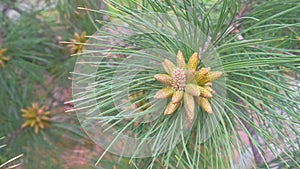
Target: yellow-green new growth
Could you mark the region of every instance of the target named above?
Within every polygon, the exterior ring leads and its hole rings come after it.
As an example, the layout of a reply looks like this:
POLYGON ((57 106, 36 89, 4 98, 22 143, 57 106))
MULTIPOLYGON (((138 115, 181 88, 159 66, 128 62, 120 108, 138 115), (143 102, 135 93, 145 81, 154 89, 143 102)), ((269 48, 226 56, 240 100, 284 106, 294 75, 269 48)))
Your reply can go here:
POLYGON ((0 66, 3 68, 5 68, 5 63, 10 60, 10 57, 4 56, 4 53, 8 50, 6 48, 2 48, 1 50, 0 48, 0 66))
POLYGON ((204 68, 204 67, 197 71, 198 61, 198 54, 194 53, 189 59, 188 63, 186 65, 182 52, 178 51, 176 58, 177 66, 167 59, 166 58, 162 64, 163 68, 167 74, 157 74, 153 77, 158 81, 167 86, 157 92, 154 97, 156 99, 160 99, 171 98, 171 100, 166 107, 164 111, 164 115, 168 115, 174 113, 178 108, 182 101, 188 116, 189 120, 193 120, 194 116, 195 100, 201 108, 209 114, 213 113, 211 106, 208 100, 213 97, 214 90, 212 88, 212 81, 218 78, 223 74, 219 71, 210 71, 210 68, 204 68))
POLYGON ((27 120, 22 124, 22 128, 29 127, 35 128, 34 129, 34 131, 37 135, 39 132, 39 130, 44 128, 48 126, 50 119, 49 114, 50 116, 50 112, 49 111, 45 111, 46 107, 45 106, 39 107, 38 103, 32 103, 32 106, 29 106, 25 109, 21 109, 22 114, 23 112, 22 117, 27 120))
POLYGON ((294 37, 298 40, 298 44, 300 47, 300 36, 299 36, 294 37))
POLYGON ((70 53, 72 54, 81 53, 84 49, 84 45, 86 42, 86 32, 82 32, 80 36, 76 31, 74 34, 74 38, 72 39, 70 39, 70 43, 66 46, 70 49, 70 53))

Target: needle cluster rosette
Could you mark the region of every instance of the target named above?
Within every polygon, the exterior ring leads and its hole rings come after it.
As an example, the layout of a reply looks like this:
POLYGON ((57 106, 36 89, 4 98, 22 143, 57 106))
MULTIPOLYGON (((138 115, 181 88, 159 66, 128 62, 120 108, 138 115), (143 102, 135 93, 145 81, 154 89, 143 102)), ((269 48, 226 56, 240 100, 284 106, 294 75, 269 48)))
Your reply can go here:
POLYGON ((163 68, 167 74, 158 74, 154 75, 154 78, 166 86, 155 93, 154 97, 156 99, 162 99, 171 98, 170 102, 169 102, 164 111, 164 115, 173 114, 178 108, 182 102, 186 111, 189 120, 193 120, 194 116, 195 102, 206 112, 210 114, 213 113, 211 105, 208 99, 212 98, 215 92, 212 88, 212 81, 213 81, 222 76, 222 72, 218 71, 210 71, 209 67, 207 68, 203 67, 197 70, 198 66, 199 58, 197 53, 194 53, 189 59, 187 65, 181 51, 178 51, 176 58, 176 65, 166 58, 162 63, 163 68))
POLYGON ((84 49, 84 45, 86 42, 86 32, 82 32, 80 36, 76 31, 74 34, 74 38, 72 39, 70 39, 70 43, 66 46, 70 49, 70 53, 72 54, 81 53, 84 49))
POLYGON ((27 107, 26 109, 21 109, 22 115, 23 118, 27 120, 22 124, 22 128, 29 127, 30 127, 34 128, 34 132, 37 134, 39 133, 40 129, 42 129, 48 126, 50 121, 50 112, 48 111, 46 111, 46 107, 45 106, 39 107, 38 103, 32 103, 32 105, 27 107))
POLYGON ((3 68, 5 68, 5 63, 9 61, 10 59, 10 57, 6 56, 4 56, 4 53, 8 50, 6 48, 2 48, 1 50, 0 48, 0 66, 3 68))

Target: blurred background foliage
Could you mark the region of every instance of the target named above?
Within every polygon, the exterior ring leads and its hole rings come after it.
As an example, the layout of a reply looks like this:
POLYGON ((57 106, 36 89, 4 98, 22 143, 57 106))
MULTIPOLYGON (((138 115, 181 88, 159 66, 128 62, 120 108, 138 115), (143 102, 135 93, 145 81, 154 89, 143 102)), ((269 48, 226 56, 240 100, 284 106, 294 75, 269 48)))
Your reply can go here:
MULTIPOLYGON (((218 47, 228 79, 227 87, 234 90, 228 93, 228 97, 245 102, 244 106, 240 106, 228 99, 226 110, 238 119, 247 120, 247 113, 251 112, 258 117, 263 116, 268 123, 262 122, 261 126, 271 127, 275 132, 281 130, 281 121, 265 112, 274 112, 278 108, 285 111, 294 118, 293 124, 289 124, 299 141, 299 100, 289 101, 299 97, 295 96, 294 90, 298 89, 300 62, 295 56, 299 56, 299 41, 295 37, 300 35, 299 25, 300 21, 300 8, 297 1, 289 0, 285 3, 278 0, 264 0, 260 1, 240 0, 225 0, 220 3, 216 0, 186 1, 177 0, 173 1, 147 0, 108 0, 106 5, 102 0, 52 0, 36 1, 0 0, 0 49, 7 50, 2 55, 10 59, 3 61, 5 67, 0 67, 0 166, 19 154, 24 155, 2 167, 6 168, 21 163, 21 168, 43 168, 47 169, 68 168, 111 168, 115 169, 130 168, 163 168, 167 165, 171 168, 192 168, 197 166, 189 164, 189 157, 183 155, 187 150, 192 154, 199 154, 197 162, 206 168, 230 168, 232 160, 218 155, 217 151, 210 151, 215 146, 229 146, 225 144, 219 144, 213 141, 195 148, 197 141, 195 137, 196 133, 192 133, 188 143, 179 145, 173 150, 161 156, 155 158, 137 159, 123 158, 108 154, 104 156, 98 167, 93 166, 103 151, 89 139, 81 129, 75 112, 64 112, 72 108, 72 104, 63 104, 71 99, 71 88, 70 73, 73 69, 77 56, 72 54, 67 46, 67 42, 74 38, 74 33, 91 35, 112 19, 125 15, 150 11, 175 14, 193 22, 200 27, 203 32, 211 36, 211 43, 218 47), (20 128, 26 119, 22 117, 21 109, 25 109, 33 103, 37 103, 50 111, 50 123, 37 134, 32 127, 20 128), (229 31, 231 25, 235 25, 238 29, 229 31), (286 84, 295 88, 292 90, 286 89, 286 84), (83 8, 93 9, 99 12, 83 10, 83 8), (240 10, 244 12, 238 18, 240 10), (243 11, 243 4, 248 5, 243 11)), ((286 154, 273 160, 268 164, 263 164, 258 167, 265 168, 271 166, 275 168, 299 167, 299 142, 295 143, 287 140, 290 145, 298 145, 292 157, 286 154)), ((231 134, 236 122, 231 115, 225 115, 221 127, 226 129, 227 134, 231 134)), ((270 141, 270 133, 264 133, 260 135, 265 137, 265 141, 270 141)), ((146 41, 145 45, 158 44, 154 41, 146 41)), ((215 134, 221 140, 222 133, 215 134)), ((254 127, 256 132, 261 131, 254 127)))
POLYGON ((90 149, 92 145, 80 128, 76 115, 77 114, 64 112, 70 107, 63 103, 71 99, 70 80, 68 79, 69 73, 73 68, 76 58, 70 57, 70 50, 63 44, 58 43, 63 40, 68 41, 73 37, 74 32, 91 31, 93 27, 89 24, 79 26, 83 19, 74 17, 74 15, 70 13, 72 9, 69 5, 80 6, 86 2, 80 0, 81 4, 72 3, 64 4, 57 4, 52 1, 20 1, 2 0, 0 3, 0 49, 4 49, 7 51, 2 55, 10 59, 5 62, 5 67, 0 67, 0 116, 0 135, 4 138, 0 140, 0 145, 7 145, 0 149, 0 164, 4 164, 16 155, 23 154, 24 156, 15 160, 16 161, 5 165, 4 169, 21 162, 21 168, 69 168, 76 165, 65 161, 71 161, 70 156, 74 156, 72 151, 75 145, 84 146, 90 149), (41 128, 39 133, 35 133, 33 128, 29 126, 21 128, 26 119, 22 117, 21 109, 25 109, 33 103, 38 103, 40 107, 45 106, 46 111, 50 111, 50 121, 48 126, 41 128), (66 22, 68 18, 61 20, 63 16, 76 18, 66 22), (60 11, 62 7, 70 12, 60 11))

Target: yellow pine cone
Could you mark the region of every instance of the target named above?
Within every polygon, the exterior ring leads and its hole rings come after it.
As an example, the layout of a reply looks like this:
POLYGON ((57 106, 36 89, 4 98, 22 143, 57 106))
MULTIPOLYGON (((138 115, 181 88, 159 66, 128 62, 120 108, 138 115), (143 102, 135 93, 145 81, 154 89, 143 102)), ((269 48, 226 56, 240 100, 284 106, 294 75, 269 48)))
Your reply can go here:
POLYGON ((200 91, 200 96, 207 98, 212 98, 213 96, 212 97, 212 92, 211 92, 205 88, 200 86, 198 86, 198 90, 200 91))
POLYGON ((196 72, 194 78, 197 83, 198 83, 207 75, 210 70, 210 68, 203 68, 205 67, 201 68, 200 70, 196 72))
POLYGON ((156 80, 166 85, 171 85, 172 83, 172 79, 169 75, 163 74, 158 74, 154 75, 155 80, 156 80))
POLYGON ((2 48, 1 50, 0 48, 0 66, 3 68, 5 68, 5 63, 9 61, 10 59, 10 57, 6 56, 4 56, 4 53, 8 50, 6 48, 2 48))
POLYGON ((196 70, 198 63, 198 54, 196 53, 194 53, 190 58, 188 62, 188 69, 194 71, 196 70))
POLYGON ((200 96, 201 92, 199 89, 199 86, 195 84, 190 83, 190 84, 187 85, 185 91, 190 94, 194 96, 200 96))
POLYGON ((165 59, 163 63, 162 61, 162 65, 165 71, 170 75, 171 75, 174 70, 176 66, 170 61, 166 59, 165 59))
POLYGON ((171 99, 172 103, 175 103, 173 104, 180 102, 183 96, 183 91, 175 91, 172 97, 172 101, 171 99))
POLYGON ((154 79, 167 86, 159 90, 158 90, 154 97, 155 99, 159 99, 172 98, 168 104, 165 109, 164 114, 165 115, 173 114, 178 108, 182 101, 187 114, 189 120, 192 121, 194 117, 195 102, 194 100, 196 99, 199 106, 205 111, 210 114, 212 113, 212 108, 210 104, 208 99, 212 98, 215 92, 212 88, 212 81, 213 81, 222 76, 222 72, 218 71, 209 71, 212 69, 203 67, 197 71, 199 59, 197 53, 194 53, 189 59, 186 65, 185 59, 181 51, 178 51, 176 58, 176 65, 167 59, 162 62, 162 66, 167 74, 158 74, 154 75, 154 79))
POLYGON ((177 54, 176 60, 177 64, 177 67, 182 69, 185 70, 186 69, 186 65, 185 60, 181 51, 179 50, 177 54))
POLYGON ((298 40, 298 45, 300 45, 300 36, 299 36, 294 37, 298 40))
POLYGON ((212 114, 213 113, 211 105, 208 100, 208 99, 203 97, 199 97, 197 101, 198 105, 205 111, 210 114, 212 114))
POLYGON ((205 85, 205 84, 215 80, 222 76, 222 72, 220 71, 215 71, 211 72, 208 72, 204 77, 197 81, 197 84, 200 85, 205 85))
POLYGON ((164 115, 168 115, 174 113, 177 109, 179 107, 180 103, 175 103, 175 104, 171 102, 169 102, 169 103, 166 107, 164 113, 164 115))
POLYGON ((49 111, 45 111, 45 106, 39 107, 38 103, 32 103, 32 105, 27 107, 26 109, 21 109, 22 115, 22 116, 26 121, 22 124, 21 128, 31 127, 35 129, 34 130, 35 134, 38 134, 40 130, 48 126, 50 121, 50 113, 49 111))
POLYGON ((194 117, 194 110, 195 106, 194 101, 194 97, 191 95, 187 93, 184 93, 184 105, 189 122, 190 121, 191 123, 194 117))
POLYGON ((70 53, 73 54, 79 53, 83 52, 84 48, 84 44, 86 43, 86 32, 82 32, 80 36, 76 31, 74 34, 74 35, 73 39, 70 39, 70 43, 69 41, 67 46, 70 50, 70 53))
POLYGON ((155 94, 154 98, 157 99, 162 99, 170 97, 173 95, 173 90, 169 87, 165 88, 164 88, 160 90, 155 94))

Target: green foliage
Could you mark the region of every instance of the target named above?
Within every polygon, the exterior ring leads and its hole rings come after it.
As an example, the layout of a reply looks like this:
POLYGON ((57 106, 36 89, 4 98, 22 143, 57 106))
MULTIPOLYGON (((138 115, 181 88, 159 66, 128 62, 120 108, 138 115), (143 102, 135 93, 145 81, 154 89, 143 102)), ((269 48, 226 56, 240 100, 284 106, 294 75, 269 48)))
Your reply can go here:
MULTIPOLYGON (((20 154, 14 157, 13 158, 10 153, 9 156, 11 157, 4 156, 7 155, 2 153, 0 156, 0 167, 2 168, 6 167, 7 168, 14 168, 20 166, 21 163, 19 162, 21 158, 22 160, 23 154, 20 154)), ((0 150, 3 151, 2 148, 3 150, 6 146, 6 145, 1 143, 0 145, 0 150)), ((6 137, 1 137, 0 140, 2 142, 5 138, 6 137)))
MULTIPOLYGON (((9 18, 1 12, 0 17, 0 49, 6 48, 5 56, 9 56, 10 59, 6 63, 4 68, 0 66, 0 116, 1 114, 0 123, 0 133, 6 136, 1 142, 7 146, 5 149, 1 149, 1 164, 8 160, 16 154, 24 154, 21 165, 25 168, 57 168, 62 165, 62 160, 60 156, 63 152, 62 147, 74 140, 79 144, 85 136, 81 131, 75 114, 67 114, 62 110, 54 110, 63 105, 63 100, 56 101, 53 97, 53 90, 59 86, 67 86, 66 80, 58 84, 49 83, 50 76, 52 75, 53 79, 58 79, 64 75, 64 78, 73 67, 72 62, 67 62, 68 58, 62 53, 62 47, 59 47, 53 27, 53 20, 47 20, 39 10, 30 11, 29 9, 25 11, 18 9, 16 3, 9 1, 9 4, 5 4, 9 9, 12 8, 16 10, 20 13, 20 17, 12 19, 9 18), (34 102, 47 106, 47 110, 51 111, 51 122, 49 126, 41 130, 40 134, 35 134, 32 127, 20 128, 26 120, 22 117, 21 109, 25 108, 34 102), (63 60, 65 67, 61 68, 59 73, 52 70, 63 60)), ((1 4, 6 3, 1 1, 1 4)))
MULTIPOLYGON (((271 161, 264 155, 263 164, 258 164, 257 168, 299 168, 300 88, 300 44, 296 37, 300 35, 300 6, 298 0, 264 0, 260 1, 242 0, 113 0, 58 0, 56 4, 46 0, 44 6, 23 10, 17 1, 4 0, 0 2, 22 14, 18 19, 12 20, 0 13, 0 48, 7 48, 5 55, 11 58, 5 64, 5 68, 0 67, 0 133, 6 138, 0 138, 0 165, 20 154, 24 154, 22 161, 24 168, 59 168, 68 167, 62 157, 66 155, 66 150, 73 150, 74 145, 80 145, 91 151, 85 155, 93 156, 94 147, 87 143, 86 136, 80 128, 76 113, 66 113, 55 108, 62 107, 65 100, 55 97, 53 92, 59 87, 70 87, 69 73, 73 70, 74 64, 79 57, 73 78, 73 88, 81 92, 73 96, 81 102, 74 107, 85 111, 86 105, 93 104, 87 119, 80 121, 84 127, 96 121, 95 126, 99 132, 103 126, 97 126, 98 121, 105 122, 104 129, 116 128, 115 134, 125 133, 132 136, 146 139, 152 137, 156 138, 156 146, 151 157, 134 158, 138 156, 121 157, 110 154, 106 149, 99 157, 91 160, 83 168, 160 168, 209 168, 213 169, 234 168, 244 168, 249 165, 239 157, 244 155, 250 145, 245 143, 240 133, 245 133, 254 147, 260 152, 269 151, 268 155, 274 156, 271 161), (164 105, 153 101, 153 92, 164 86, 153 79, 153 75, 164 72, 160 64, 165 58, 173 61, 178 50, 182 51, 187 62, 193 52, 202 53, 198 67, 209 66, 214 70, 223 71, 223 78, 212 85, 216 93, 211 101, 213 106, 214 113, 210 115, 196 107, 197 116, 189 130, 184 130, 185 113, 179 109, 171 116, 163 116, 164 105), (36 135, 31 127, 20 128, 25 121, 20 110, 34 103, 44 104, 51 113, 51 124, 36 135), (85 31, 90 38, 85 53, 69 57, 70 52, 60 41, 69 41, 75 32, 81 33, 85 31), (208 133, 203 130, 207 119, 217 122, 214 131, 207 140, 203 140, 208 133), (95 74, 82 74, 75 72, 79 68, 85 68, 82 63, 87 59, 86 65, 98 68, 95 74), (150 123, 135 123, 138 118, 148 116, 157 116, 156 120, 150 123), (76 87, 77 83, 92 87, 94 92, 76 87), (111 92, 121 90, 124 86, 130 88, 126 94, 111 92), (154 104, 152 111, 139 105, 141 104, 154 104), (114 23, 109 27, 111 32, 100 28, 114 23), (97 79, 94 83, 87 83, 91 78, 97 79), (125 79, 114 79, 116 74, 125 79), (134 80, 124 82, 128 77, 134 80), (129 74, 136 70, 138 74, 129 74), (96 102, 92 102, 96 94, 96 102)), ((102 135, 91 136, 105 141, 102 135)), ((137 153, 137 150, 133 149, 123 153, 137 153)), ((113 140, 108 146, 114 145, 113 140)), ((79 118, 84 118, 78 113, 79 118)))
MULTIPOLYGON (((219 122, 212 136, 205 142, 200 141, 203 135, 201 122, 209 116, 200 111, 193 128, 188 135, 179 137, 180 143, 174 147, 170 146, 167 152, 161 155, 156 151, 147 166, 139 163, 140 159, 131 158, 130 162, 137 168, 233 168, 235 164, 234 157, 234 150, 241 156, 245 153, 247 146, 240 137, 239 131, 243 131, 249 138, 252 144, 259 152, 263 152, 267 149, 276 157, 287 155, 295 165, 299 165, 299 161, 293 159, 294 149, 299 152, 299 145, 295 145, 295 140, 299 139, 299 121, 300 117, 299 108, 300 101, 299 96, 299 67, 300 63, 298 42, 294 39, 299 31, 299 3, 293 0, 285 1, 266 1, 258 5, 250 3, 240 16, 238 12, 243 9, 239 0, 227 0, 206 4, 206 1, 184 1, 176 0, 154 1, 150 0, 138 1, 129 0, 123 3, 118 1, 108 0, 110 10, 89 10, 92 12, 109 15, 112 19, 120 19, 123 24, 117 25, 120 29, 115 35, 100 29, 94 37, 102 40, 94 42, 99 48, 94 49, 92 45, 88 53, 101 54, 105 52, 112 56, 118 55, 120 58, 101 57, 101 62, 93 61, 99 67, 96 78, 96 93, 98 101, 94 106, 101 110, 102 114, 92 115, 89 120, 102 120, 112 125, 106 128, 118 126, 118 134, 124 131, 138 134, 142 133, 140 137, 145 139, 153 135, 160 139, 159 147, 168 146, 166 139, 171 142, 172 138, 172 127, 180 115, 175 113, 170 117, 164 117, 162 111, 158 119, 146 127, 141 124, 135 127, 131 125, 138 116, 136 110, 126 110, 127 116, 134 118, 123 121, 119 116, 126 111, 117 112, 123 105, 114 105, 112 90, 128 85, 131 91, 144 91, 145 93, 139 101, 151 99, 150 91, 159 89, 160 87, 153 78, 154 74, 161 72, 158 67, 151 67, 151 61, 162 62, 160 54, 167 58, 172 58, 178 50, 182 50, 185 56, 190 56, 192 52, 199 52, 197 48, 190 47, 182 42, 185 37, 190 42, 196 42, 195 46, 204 48, 205 44, 196 41, 202 37, 215 46, 221 61, 221 66, 211 60, 214 69, 222 69, 227 80, 216 83, 226 90, 227 96, 217 95, 225 101, 224 110, 215 104, 214 116, 219 122), (128 82, 113 84, 112 73, 122 74, 129 64, 146 71, 134 76, 137 85, 128 82), (185 22, 191 23, 204 33, 204 36, 196 33, 191 35, 186 26, 185 22), (160 24, 167 26, 176 33, 172 38, 163 30, 157 29, 160 24), (118 39, 124 40, 123 47, 109 42, 118 39), (170 128, 168 137, 163 136, 160 131, 170 128), (122 29, 139 33, 130 37, 122 29), (134 57, 130 62, 125 62, 129 57, 134 57), (152 16, 156 22, 148 22, 152 16), (248 125, 253 129, 254 133, 250 133, 248 125), (283 154, 272 148, 277 147, 283 154), (163 13, 164 17, 154 12, 163 13), (184 37, 180 37, 179 33, 183 33, 184 37), (167 51, 163 55, 160 51, 167 51), (107 87, 110 83, 114 87, 107 87), (150 54, 144 51, 151 50, 150 54), (173 22, 183 23, 177 25, 173 22), (183 29, 188 31, 185 35, 183 29), (144 30, 150 30, 150 33, 144 30), (258 136, 261 141, 257 140, 258 136)), ((83 83, 82 79, 89 79, 90 75, 78 74, 82 72, 75 72, 79 79, 75 80, 74 84, 83 83)), ((82 90, 82 99, 87 102, 95 95, 82 90)), ((145 110, 140 116, 145 115, 151 111, 145 110)), ((242 162, 240 168, 244 168, 247 164, 242 162)), ((267 159, 263 158, 263 162, 267 164, 267 159)), ((118 101, 123 96, 117 96, 118 101)), ((88 56, 83 54, 83 59, 88 56)), ((98 162, 103 158, 102 154, 98 162)), ((202 57, 206 57, 204 52, 202 57)))
POLYGON ((74 31, 77 32, 87 31, 87 34, 91 34, 95 32, 96 30, 95 25, 100 25, 102 21, 103 16, 101 15, 96 15, 93 13, 86 12, 85 10, 81 10, 77 7, 86 8, 94 8, 98 9, 101 8, 102 2, 99 0, 71 0, 58 0, 57 3, 56 9, 57 9, 60 15, 60 20, 62 21, 63 25, 63 26, 67 26, 67 29, 71 30, 70 32, 74 31))
POLYGON ((281 168, 296 169, 300 167, 299 162, 297 165, 294 161, 300 162, 300 156, 299 151, 296 150, 291 157, 284 155, 279 158, 274 159, 267 164, 261 165, 257 167, 260 169, 270 168, 272 169, 277 168, 281 168))

